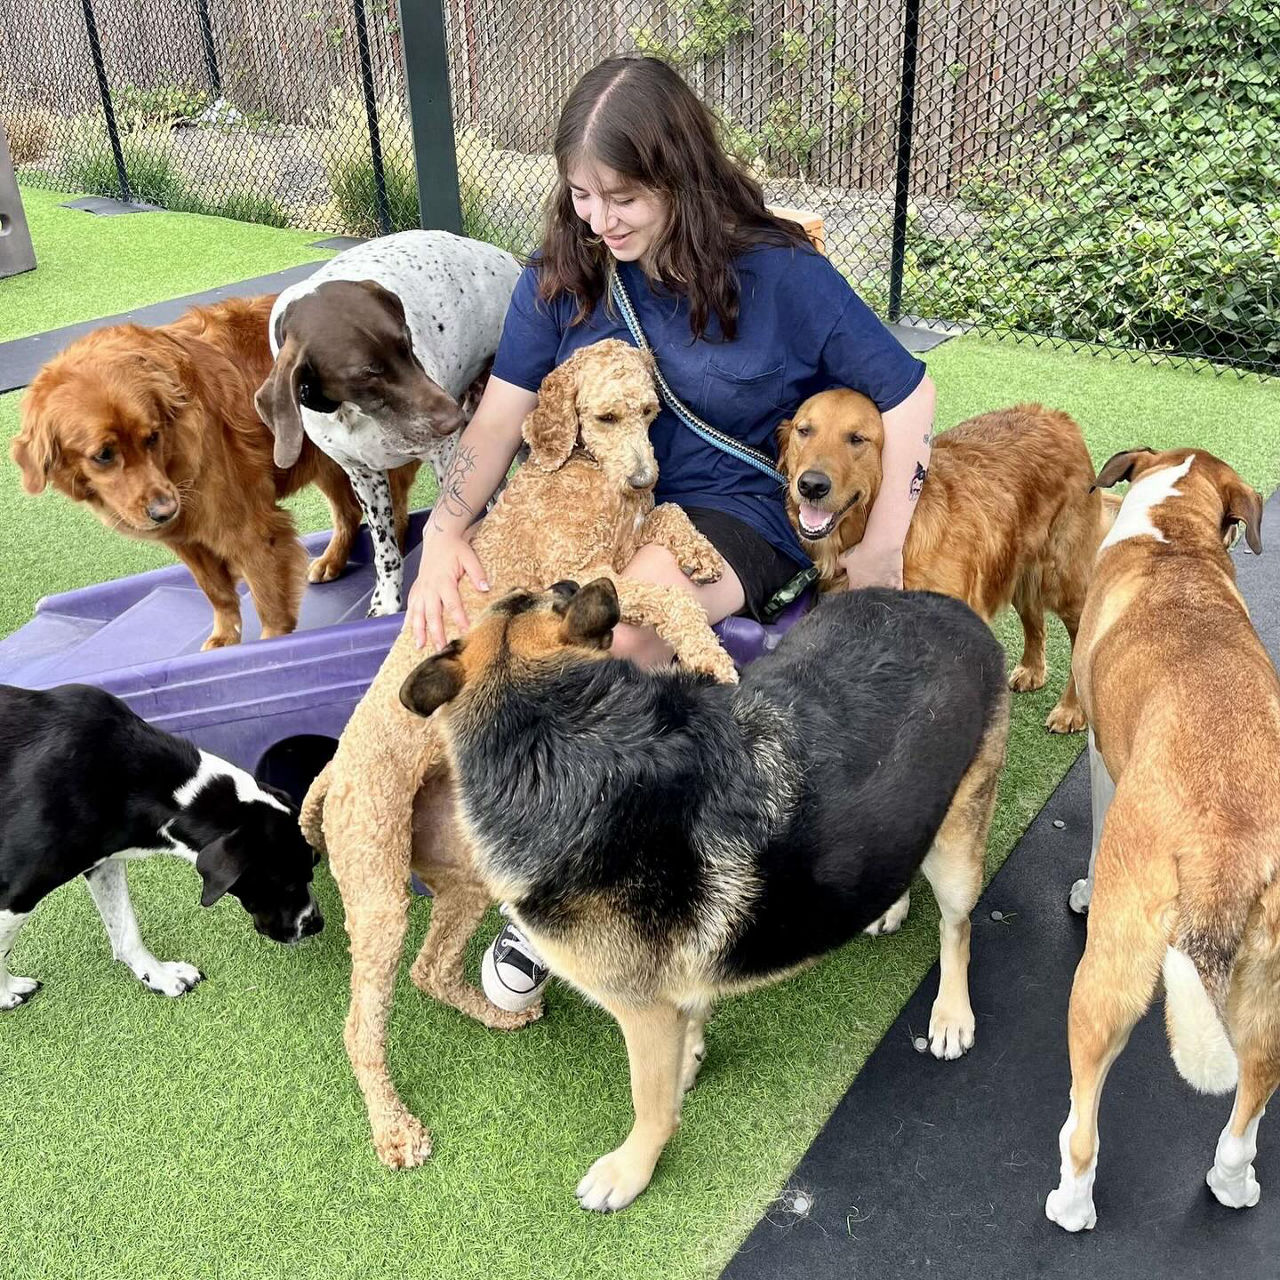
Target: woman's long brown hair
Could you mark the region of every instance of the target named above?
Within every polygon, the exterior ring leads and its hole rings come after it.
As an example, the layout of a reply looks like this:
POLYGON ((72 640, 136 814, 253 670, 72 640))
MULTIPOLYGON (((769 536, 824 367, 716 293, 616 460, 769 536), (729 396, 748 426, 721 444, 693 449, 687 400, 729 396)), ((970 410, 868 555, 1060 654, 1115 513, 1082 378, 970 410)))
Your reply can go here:
POLYGON ((615 57, 601 63, 581 77, 563 108, 554 144, 559 179, 548 204, 540 261, 540 293, 547 301, 567 292, 578 301, 575 323, 586 317, 605 294, 612 257, 574 210, 568 180, 569 169, 581 161, 603 165, 630 182, 659 194, 666 201, 667 219, 650 251, 646 268, 663 286, 689 299, 692 335, 703 338, 713 313, 726 340, 735 338, 740 304, 733 259, 754 244, 810 246, 801 226, 768 213, 761 188, 723 150, 713 115, 672 68, 655 58, 615 57))

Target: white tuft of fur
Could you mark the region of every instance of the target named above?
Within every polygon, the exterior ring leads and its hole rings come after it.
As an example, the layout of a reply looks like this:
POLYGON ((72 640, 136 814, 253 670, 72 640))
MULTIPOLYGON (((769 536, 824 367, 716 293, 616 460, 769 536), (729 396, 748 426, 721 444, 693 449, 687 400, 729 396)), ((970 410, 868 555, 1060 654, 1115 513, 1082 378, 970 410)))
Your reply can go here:
POLYGON ((1238 1077, 1238 1061, 1216 1010, 1190 957, 1173 947, 1168 947, 1163 962, 1166 1008, 1166 1021, 1173 1061, 1180 1075, 1197 1090, 1209 1094, 1226 1094, 1235 1087, 1238 1077))

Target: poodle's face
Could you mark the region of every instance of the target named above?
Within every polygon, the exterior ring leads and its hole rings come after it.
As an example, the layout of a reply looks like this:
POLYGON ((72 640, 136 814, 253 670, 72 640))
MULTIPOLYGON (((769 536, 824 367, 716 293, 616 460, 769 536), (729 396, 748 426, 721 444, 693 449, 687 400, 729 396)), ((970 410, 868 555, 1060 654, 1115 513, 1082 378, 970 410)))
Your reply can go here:
POLYGON ((578 379, 576 402, 579 436, 583 447, 592 454, 615 484, 637 490, 651 490, 657 481, 657 463, 648 430, 659 409, 658 398, 651 373, 651 357, 621 341, 595 345, 612 349, 600 353, 600 358, 585 362, 578 379))
POLYGON ((523 435, 530 449, 530 463, 546 472, 563 467, 575 448, 583 449, 598 461, 611 485, 621 491, 651 491, 657 480, 657 463, 647 432, 658 411, 658 398, 652 374, 654 366, 652 356, 618 339, 606 339, 577 350, 545 377, 539 390, 538 403, 523 423, 523 435))

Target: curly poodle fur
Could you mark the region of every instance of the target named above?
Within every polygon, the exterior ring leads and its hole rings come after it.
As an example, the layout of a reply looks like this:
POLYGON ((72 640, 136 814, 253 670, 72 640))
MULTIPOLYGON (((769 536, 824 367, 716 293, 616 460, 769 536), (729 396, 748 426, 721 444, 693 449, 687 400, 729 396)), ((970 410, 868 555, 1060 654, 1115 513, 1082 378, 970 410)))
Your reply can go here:
MULTIPOLYGON (((315 781, 303 805, 302 827, 313 846, 326 851, 344 903, 352 960, 352 993, 344 1041, 368 1110, 375 1147, 382 1162, 394 1168, 418 1165, 430 1155, 430 1134, 399 1098, 385 1062, 387 1022, 408 919, 410 869, 415 870, 435 895, 429 931, 410 973, 415 986, 493 1028, 514 1029, 540 1016, 541 1006, 514 1015, 495 1008, 463 976, 465 945, 490 904, 454 815, 453 791, 436 729, 401 706, 399 687, 424 656, 404 629, 345 729, 333 760, 315 781)), ((639 583, 617 576, 643 544, 663 544, 696 582, 716 581, 724 567, 719 555, 675 506, 654 507, 652 491, 658 472, 647 429, 658 409, 649 356, 616 339, 582 349, 547 376, 522 430, 531 454, 477 529, 472 542, 492 586, 486 597, 464 580, 459 586, 468 617, 476 617, 489 600, 517 587, 541 589, 557 580, 609 576, 616 584, 626 620, 654 626, 685 664, 731 682, 737 675, 693 596, 676 588, 639 583)))

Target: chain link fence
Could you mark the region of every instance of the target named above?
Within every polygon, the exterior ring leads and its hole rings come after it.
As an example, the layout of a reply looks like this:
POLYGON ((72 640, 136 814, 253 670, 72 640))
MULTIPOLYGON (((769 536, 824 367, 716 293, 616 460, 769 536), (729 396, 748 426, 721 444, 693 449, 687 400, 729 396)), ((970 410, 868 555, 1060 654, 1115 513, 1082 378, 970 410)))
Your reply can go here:
MULTIPOLYGON (((553 0, 402 0, 442 7, 463 230, 521 253, 534 248, 555 167, 548 151, 559 109, 577 76, 605 55, 644 51, 674 63, 721 117, 728 147, 760 180, 771 203, 822 214, 828 255, 886 317, 1167 357, 1192 357, 1263 373, 1280 367, 1280 0, 866 0, 617 0, 591 7, 553 0)), ((417 225, 419 203, 398 8, 378 0, 0 0, 0 110, 23 182, 131 197, 168 207, 360 236, 417 225)))

